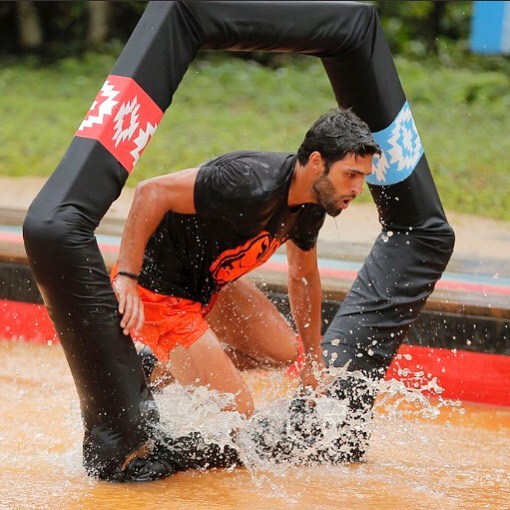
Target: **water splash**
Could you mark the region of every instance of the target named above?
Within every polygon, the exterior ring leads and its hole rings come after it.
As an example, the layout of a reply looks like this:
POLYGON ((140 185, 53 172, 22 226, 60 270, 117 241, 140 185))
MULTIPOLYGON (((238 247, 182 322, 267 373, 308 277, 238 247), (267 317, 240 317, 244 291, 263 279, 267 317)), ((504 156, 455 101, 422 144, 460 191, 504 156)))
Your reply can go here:
MULTIPOLYGON (((492 508, 509 508, 508 488, 510 481, 507 451, 504 447, 510 436, 510 415, 507 409, 493 409, 466 404, 468 412, 463 416, 460 403, 442 400, 442 393, 430 398, 422 387, 432 390, 437 382, 411 372, 399 374, 408 381, 380 381, 377 386, 379 393, 375 403, 367 464, 303 466, 261 460, 233 473, 212 470, 206 474, 192 471, 160 482, 122 486, 95 481, 87 477, 81 465, 81 444, 83 431, 77 398, 66 361, 59 348, 39 347, 9 343, 0 344, 3 363, 0 369, 0 386, 3 396, 0 418, 1 458, 3 469, 0 475, 1 507, 34 509, 45 508, 131 508, 147 505, 166 507, 170 504, 180 508, 220 509, 232 505, 245 508, 259 508, 267 504, 276 510, 297 506, 305 508, 415 508, 417 503, 432 510, 463 508, 482 508, 485 503, 492 508), (439 409, 439 414, 422 410, 439 409)), ((249 425, 237 415, 220 412, 221 400, 205 415, 200 405, 209 405, 208 394, 188 394, 181 388, 168 388, 156 396, 165 425, 177 432, 193 427, 203 432, 210 430, 210 438, 222 437, 217 428, 229 438, 231 428, 249 425)), ((293 397, 296 393, 297 381, 278 371, 256 371, 243 374, 254 393, 257 408, 263 411, 293 397)), ((340 408, 318 409, 319 414, 325 413, 326 421, 340 415, 340 408)))
POLYGON ((364 461, 373 425, 373 410, 390 419, 413 416, 422 419, 436 419, 444 408, 460 408, 460 402, 441 399, 442 390, 435 377, 428 380, 422 373, 400 373, 402 380, 374 381, 357 372, 347 372, 347 367, 324 369, 319 377, 322 382, 317 394, 300 397, 295 383, 285 385, 281 375, 276 376, 277 371, 269 371, 262 389, 260 385, 261 370, 252 382, 258 381, 259 401, 258 410, 252 418, 247 420, 239 413, 222 411, 232 400, 229 396, 201 387, 190 389, 173 383, 156 398, 161 416, 161 428, 172 437, 178 437, 196 431, 208 442, 236 449, 242 462, 252 473, 277 472, 297 466, 324 465, 337 466, 347 462, 364 461), (440 397, 434 401, 429 398, 431 394, 440 397), (341 386, 348 379, 348 384, 341 386))

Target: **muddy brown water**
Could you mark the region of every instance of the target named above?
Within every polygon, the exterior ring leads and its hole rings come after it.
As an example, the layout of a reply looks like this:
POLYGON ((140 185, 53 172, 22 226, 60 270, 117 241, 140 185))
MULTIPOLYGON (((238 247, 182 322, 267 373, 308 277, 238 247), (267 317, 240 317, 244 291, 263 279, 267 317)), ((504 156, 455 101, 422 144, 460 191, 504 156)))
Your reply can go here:
MULTIPOLYGON (((499 408, 462 403, 444 404, 431 399, 397 405, 398 397, 377 406, 369 456, 366 464, 335 467, 290 467, 270 465, 236 469, 181 473, 157 482, 127 485, 99 482, 87 477, 81 465, 81 442, 83 433, 75 388, 61 348, 57 346, 39 346, 22 343, 0 341, 1 364, 0 371, 0 509, 129 509, 148 508, 206 510, 233 509, 379 509, 510 509, 510 408, 499 408)), ((292 382, 262 373, 253 373, 247 377, 255 392, 258 406, 290 390, 292 382)))

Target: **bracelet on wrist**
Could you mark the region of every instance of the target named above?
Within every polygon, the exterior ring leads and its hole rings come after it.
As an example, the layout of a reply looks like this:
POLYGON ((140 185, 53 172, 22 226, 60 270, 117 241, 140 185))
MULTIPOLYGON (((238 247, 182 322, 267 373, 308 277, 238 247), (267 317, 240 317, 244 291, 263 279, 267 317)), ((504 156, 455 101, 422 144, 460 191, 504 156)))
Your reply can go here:
POLYGON ((123 276, 127 277, 136 281, 138 281, 139 277, 139 274, 134 273, 126 271, 118 271, 117 274, 123 276))

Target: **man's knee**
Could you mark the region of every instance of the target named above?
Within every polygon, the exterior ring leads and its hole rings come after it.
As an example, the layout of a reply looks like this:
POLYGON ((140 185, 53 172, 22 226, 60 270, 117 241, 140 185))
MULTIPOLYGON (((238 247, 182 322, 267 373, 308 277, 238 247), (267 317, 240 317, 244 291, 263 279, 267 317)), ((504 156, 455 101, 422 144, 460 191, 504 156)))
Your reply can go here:
POLYGON ((298 340, 293 339, 285 345, 281 351, 277 352, 272 361, 277 367, 286 368, 298 360, 300 352, 298 340))

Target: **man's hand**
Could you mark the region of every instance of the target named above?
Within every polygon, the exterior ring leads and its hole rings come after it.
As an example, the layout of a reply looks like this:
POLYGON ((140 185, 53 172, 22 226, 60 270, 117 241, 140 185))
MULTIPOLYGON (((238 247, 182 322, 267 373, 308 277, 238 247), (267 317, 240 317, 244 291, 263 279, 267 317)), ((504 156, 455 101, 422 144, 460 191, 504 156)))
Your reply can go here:
POLYGON ((143 327, 144 321, 144 307, 142 302, 138 293, 137 284, 136 280, 118 274, 113 281, 113 288, 117 296, 119 303, 119 312, 122 316, 120 325, 123 330, 124 335, 129 335, 131 330, 138 335, 143 327))

